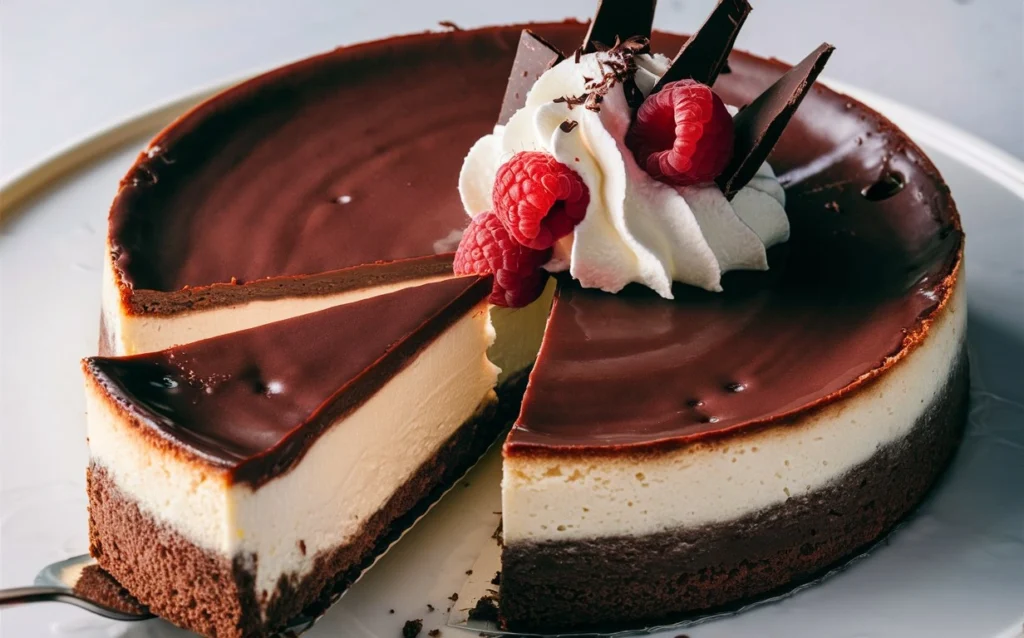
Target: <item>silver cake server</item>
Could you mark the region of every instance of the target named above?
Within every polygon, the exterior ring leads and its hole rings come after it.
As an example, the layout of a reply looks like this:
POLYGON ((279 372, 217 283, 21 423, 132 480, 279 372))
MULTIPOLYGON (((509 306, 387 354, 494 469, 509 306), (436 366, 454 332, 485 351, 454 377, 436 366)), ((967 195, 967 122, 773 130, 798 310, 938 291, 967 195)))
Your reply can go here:
MULTIPOLYGON (((46 566, 36 577, 33 586, 4 589, 0 590, 0 608, 36 602, 61 602, 71 604, 106 618, 122 621, 135 621, 155 618, 152 614, 121 587, 119 583, 100 568, 94 558, 86 554, 69 558, 46 566)), ((322 616, 326 610, 340 595, 331 597, 329 603, 312 609, 297 617, 279 635, 283 638, 297 636, 312 627, 322 616)))
POLYGON ((124 621, 141 620, 153 617, 148 610, 123 590, 120 585, 102 570, 91 556, 86 554, 59 561, 47 566, 36 576, 34 586, 14 588, 0 590, 0 607, 36 602, 62 602, 71 604, 104 617, 124 621))

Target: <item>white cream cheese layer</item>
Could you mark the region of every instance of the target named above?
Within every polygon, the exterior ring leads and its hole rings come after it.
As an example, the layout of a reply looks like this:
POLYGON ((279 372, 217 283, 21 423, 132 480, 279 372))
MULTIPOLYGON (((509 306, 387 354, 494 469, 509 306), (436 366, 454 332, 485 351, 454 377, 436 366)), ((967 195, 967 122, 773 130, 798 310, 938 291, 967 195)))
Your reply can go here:
POLYGON ((91 380, 86 381, 88 435, 92 462, 107 470, 121 491, 136 501, 143 511, 205 550, 227 557, 256 555, 256 592, 272 595, 281 574, 300 577, 309 572, 318 554, 351 541, 368 518, 477 411, 493 401, 497 370, 484 354, 494 338, 485 304, 455 323, 360 407, 328 428, 293 469, 256 489, 230 483, 222 472, 188 456, 160 450, 116 409, 91 380))
POLYGON ((504 539, 506 544, 649 534, 731 521, 823 488, 867 460, 882 447, 902 440, 934 401, 947 381, 966 334, 966 297, 961 284, 931 328, 925 341, 889 369, 868 391, 860 392, 798 422, 709 443, 699 443, 677 450, 634 456, 616 453, 615 457, 594 459, 570 454, 553 458, 518 456, 505 457, 502 489, 504 539))
MULTIPOLYGON (((531 89, 524 105, 507 123, 481 139, 470 149, 460 174, 459 189, 466 212, 472 216, 491 209, 492 190, 497 169, 517 151, 547 152, 579 174, 591 193, 585 218, 572 233, 557 243, 549 270, 566 270, 584 286, 615 293, 631 282, 641 283, 669 299, 673 280, 719 292, 723 272, 739 269, 767 270, 766 248, 789 239, 784 191, 767 163, 761 166, 756 177, 729 202, 715 184, 676 187, 654 180, 637 163, 624 141, 633 115, 620 82, 604 96, 598 112, 552 100, 584 94, 588 78, 601 78, 603 52, 582 56, 579 62, 568 58, 543 74, 531 89), (561 127, 568 119, 577 123, 576 127, 561 127)), ((668 67, 668 59, 660 55, 639 55, 635 83, 645 96, 668 67)))

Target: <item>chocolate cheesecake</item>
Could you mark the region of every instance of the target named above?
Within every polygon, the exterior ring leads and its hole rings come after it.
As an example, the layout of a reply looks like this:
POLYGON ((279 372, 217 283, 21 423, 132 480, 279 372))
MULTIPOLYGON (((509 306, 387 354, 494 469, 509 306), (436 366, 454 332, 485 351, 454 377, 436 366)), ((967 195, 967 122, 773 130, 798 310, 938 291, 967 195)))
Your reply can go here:
POLYGON ((478 458, 505 425, 496 413, 496 369, 484 354, 493 339, 486 299, 491 284, 487 278, 453 278, 154 353, 117 358, 92 357, 84 361, 88 405, 90 528, 91 552, 103 567, 154 613, 199 633, 218 636, 265 635, 278 628, 328 591, 345 586, 415 514, 478 458))
MULTIPOLYGON (((86 361, 90 406, 90 528, 98 561, 152 611, 205 634, 248 636, 278 625, 327 588, 336 589, 405 512, 467 464, 506 422, 483 407, 497 383, 501 412, 518 413, 524 375, 533 366, 522 408, 504 447, 501 621, 513 631, 635 627, 740 603, 806 581, 877 539, 919 502, 954 451, 966 410, 965 298, 961 270, 963 234, 950 192, 929 159, 901 130, 861 103, 818 84, 779 88, 802 92, 790 109, 768 99, 789 66, 741 52, 715 56, 705 28, 693 39, 649 30, 650 15, 635 18, 524 25, 405 36, 343 48, 278 69, 223 93, 185 115, 154 139, 123 181, 111 211, 104 285, 101 353, 120 356, 86 361), (729 250, 710 247, 721 278, 701 287, 678 278, 659 289, 638 277, 614 292, 581 281, 582 260, 551 279, 543 295, 525 308, 492 308, 496 341, 488 348, 479 312, 489 285, 453 280, 453 255, 467 225, 467 200, 456 189, 478 137, 513 128, 535 84, 558 65, 603 52, 598 42, 650 35, 650 53, 638 63, 651 82, 635 81, 642 98, 668 88, 659 52, 687 62, 737 114, 737 156, 720 181, 721 195, 761 253, 726 268, 729 250), (487 354, 502 374, 485 384, 483 358, 472 355, 481 393, 440 386, 458 360, 419 380, 444 407, 432 414, 450 424, 444 435, 410 447, 416 459, 347 434, 343 419, 310 427, 307 418, 353 374, 293 377, 285 387, 308 398, 283 412, 262 412, 271 379, 264 374, 255 393, 250 368, 236 364, 272 351, 283 370, 389 348, 400 335, 420 334, 415 300, 429 290, 462 312, 433 310, 451 320, 417 348, 426 359, 441 346, 487 354), (238 439, 207 431, 228 409, 196 390, 173 404, 159 385, 173 361, 215 351, 232 364, 207 376, 232 380, 231 415, 266 424, 238 439), (312 488, 294 483, 305 471, 332 509, 315 517, 334 531, 312 549, 313 527, 272 507, 312 488), (358 485, 384 462, 395 469, 382 497, 366 507, 358 485), (190 480, 164 490, 145 455, 173 464, 190 480), (785 229, 741 209, 753 202, 785 213, 785 229), (366 446, 359 462, 341 463, 338 450, 366 446), (214 509, 181 485, 209 486, 214 509), (211 596, 213 581, 231 583, 231 596, 211 596), (197 586, 166 578, 172 572, 201 578, 197 586), (310 352, 311 333, 335 338, 310 352), (211 402, 209 412, 195 414, 191 399, 211 402), (166 418, 165 404, 189 418, 166 418), (359 524, 341 523, 355 507, 359 524)), ((367 406, 412 369, 355 356, 351 364, 380 384, 362 399, 367 406)), ((375 426, 415 438, 423 426, 412 408, 407 415, 377 414, 375 426)), ((728 1, 741 15, 723 28, 730 49, 746 3, 728 1)), ((554 248, 577 260, 587 238, 580 229, 573 245, 554 248)), ((582 114, 558 135, 588 134, 582 114)), ((629 179, 639 179, 635 159, 622 153, 629 179)), ((616 94, 588 105, 611 111, 616 94)), ((592 201, 607 196, 596 181, 590 181, 592 201)))

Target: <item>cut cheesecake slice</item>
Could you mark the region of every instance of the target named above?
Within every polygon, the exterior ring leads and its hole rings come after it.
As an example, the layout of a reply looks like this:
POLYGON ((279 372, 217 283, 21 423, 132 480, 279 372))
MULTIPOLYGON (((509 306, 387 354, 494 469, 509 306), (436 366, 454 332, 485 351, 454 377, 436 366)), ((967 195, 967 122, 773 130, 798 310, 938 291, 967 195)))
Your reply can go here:
POLYGON ((262 635, 281 625, 330 588, 343 588, 428 499, 469 468, 505 425, 496 413, 496 369, 485 356, 493 338, 487 303, 491 279, 471 277, 428 284, 160 352, 120 358, 95 357, 84 360, 90 454, 88 478, 91 551, 103 567, 156 614, 208 636, 262 635))

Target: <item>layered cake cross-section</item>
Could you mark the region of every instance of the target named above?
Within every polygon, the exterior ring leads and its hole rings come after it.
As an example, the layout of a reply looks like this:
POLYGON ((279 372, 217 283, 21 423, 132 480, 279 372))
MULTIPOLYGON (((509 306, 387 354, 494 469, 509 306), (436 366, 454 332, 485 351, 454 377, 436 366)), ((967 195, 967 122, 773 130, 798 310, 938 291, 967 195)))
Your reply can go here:
POLYGON ((488 278, 454 278, 155 353, 119 358, 90 357, 84 363, 88 404, 90 527, 91 551, 101 565, 156 614, 203 634, 221 636, 262 635, 281 625, 333 587, 344 587, 427 500, 464 472, 494 440, 501 428, 494 389, 498 372, 485 355, 493 339, 486 300, 491 285, 488 278))

